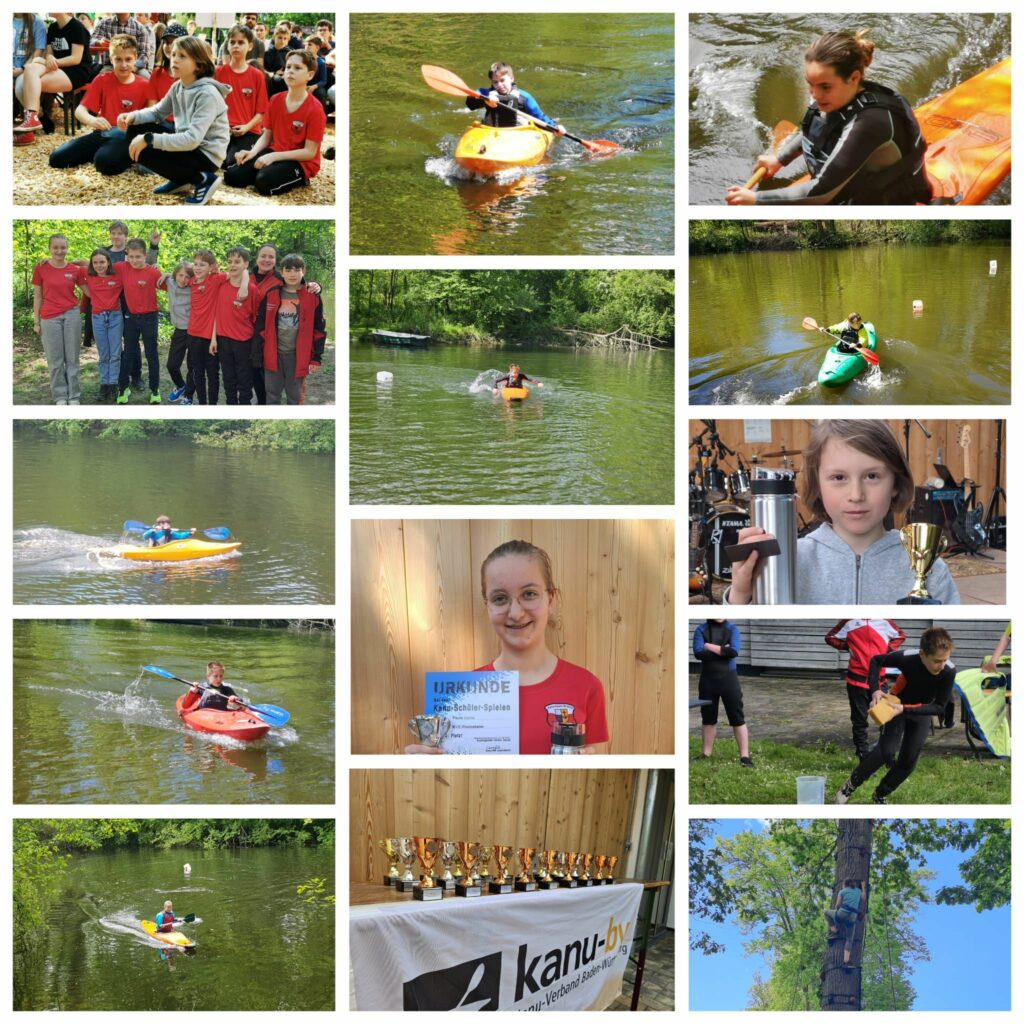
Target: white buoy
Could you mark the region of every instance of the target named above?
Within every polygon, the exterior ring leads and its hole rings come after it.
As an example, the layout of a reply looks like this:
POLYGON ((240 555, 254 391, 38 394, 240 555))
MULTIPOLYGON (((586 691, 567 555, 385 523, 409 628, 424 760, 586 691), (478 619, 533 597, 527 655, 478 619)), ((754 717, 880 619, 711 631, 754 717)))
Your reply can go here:
POLYGON ((191 865, 188 863, 184 863, 183 870, 185 875, 189 875, 191 872, 191 865))
POLYGON ((990 276, 995 276, 997 273, 997 260, 990 260, 989 265, 989 272, 990 276))
POLYGON ((913 300, 913 312, 918 313, 923 313, 923 301, 918 299, 919 300, 913 300))
POLYGON ((376 378, 378 383, 391 383, 393 380, 393 372, 381 370, 377 372, 376 378))

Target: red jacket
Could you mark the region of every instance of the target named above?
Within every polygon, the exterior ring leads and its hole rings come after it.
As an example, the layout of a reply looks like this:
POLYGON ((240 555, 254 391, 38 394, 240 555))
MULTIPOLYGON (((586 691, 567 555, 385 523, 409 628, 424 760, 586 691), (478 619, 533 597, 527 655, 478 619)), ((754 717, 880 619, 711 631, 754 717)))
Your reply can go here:
MULTIPOLYGON (((320 365, 326 338, 322 304, 320 298, 301 286, 298 291, 299 323, 296 345, 296 378, 307 377, 310 365, 320 365)), ((260 306, 254 330, 253 364, 271 371, 278 371, 276 326, 282 286, 278 283, 270 288, 260 306)))
POLYGON ((848 651, 850 655, 846 678, 846 684, 868 689, 867 676, 869 662, 873 656, 897 650, 905 640, 905 633, 890 619, 851 619, 841 621, 825 636, 825 642, 840 651, 848 651))

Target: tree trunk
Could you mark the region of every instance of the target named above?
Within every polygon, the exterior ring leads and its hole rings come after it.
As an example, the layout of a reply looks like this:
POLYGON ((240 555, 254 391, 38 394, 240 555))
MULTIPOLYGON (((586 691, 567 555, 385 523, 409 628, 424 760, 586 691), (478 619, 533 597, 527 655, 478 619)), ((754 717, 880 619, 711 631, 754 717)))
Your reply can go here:
MULTIPOLYGON (((865 922, 863 916, 855 925, 850 962, 853 970, 845 970, 843 964, 843 941, 826 942, 821 980, 821 1009, 835 1011, 860 1011, 861 998, 863 939, 865 922)), ((862 909, 866 910, 870 900, 869 881, 873 822, 869 820, 842 820, 838 821, 835 877, 831 905, 835 906, 835 899, 847 878, 864 880, 868 900, 862 909)), ((828 921, 822 921, 827 935, 828 921)))

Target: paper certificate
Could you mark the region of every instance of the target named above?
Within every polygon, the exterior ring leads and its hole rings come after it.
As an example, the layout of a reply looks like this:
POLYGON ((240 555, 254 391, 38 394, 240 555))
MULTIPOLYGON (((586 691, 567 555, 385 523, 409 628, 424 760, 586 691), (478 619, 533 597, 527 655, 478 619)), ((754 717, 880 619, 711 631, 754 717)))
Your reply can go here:
POLYGON ((445 754, 519 754, 519 710, 518 673, 514 671, 483 671, 478 672, 438 672, 426 673, 425 714, 443 716, 451 720, 451 728, 442 745, 445 754))

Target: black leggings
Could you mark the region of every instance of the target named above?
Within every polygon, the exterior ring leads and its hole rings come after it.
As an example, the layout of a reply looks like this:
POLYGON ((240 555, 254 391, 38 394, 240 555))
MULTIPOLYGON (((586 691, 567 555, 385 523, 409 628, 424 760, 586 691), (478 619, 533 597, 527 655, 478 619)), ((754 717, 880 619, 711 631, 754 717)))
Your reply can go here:
POLYGON ((734 671, 723 676, 707 677, 702 673, 698 686, 698 698, 712 702, 701 707, 702 725, 714 725, 718 723, 719 701, 724 705, 727 719, 730 726, 737 727, 745 724, 742 693, 738 676, 734 671))
POLYGON ((188 384, 199 405, 216 405, 219 397, 219 358, 209 352, 210 340, 189 335, 187 341, 188 384))
MULTIPOLYGON (((157 149, 148 144, 139 155, 138 163, 171 181, 182 184, 200 185, 202 178, 202 173, 217 171, 217 166, 199 150, 168 151, 157 149)), ((128 129, 127 136, 129 141, 152 130, 152 125, 131 125, 128 129)))
POLYGON ((228 145, 227 152, 222 166, 226 169, 235 165, 235 155, 240 151, 252 149, 261 136, 261 132, 249 132, 242 136, 231 136, 228 145))
POLYGON ((241 165, 235 164, 225 170, 224 177, 225 184, 235 188, 243 188, 254 187, 259 194, 266 196, 280 195, 307 183, 300 162, 291 160, 276 162, 259 170, 255 169, 255 160, 251 160, 241 165))
POLYGON ((858 758, 863 758, 867 755, 871 748, 868 725, 868 713, 870 702, 870 692, 867 688, 853 685, 847 682, 846 688, 850 709, 850 715, 853 741, 858 758))
POLYGON ((877 796, 884 797, 893 792, 913 771, 930 731, 931 715, 908 715, 904 712, 888 722, 882 729, 879 741, 859 764, 850 777, 855 787, 859 786, 886 764, 889 770, 877 787, 877 796))

